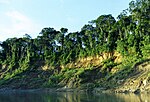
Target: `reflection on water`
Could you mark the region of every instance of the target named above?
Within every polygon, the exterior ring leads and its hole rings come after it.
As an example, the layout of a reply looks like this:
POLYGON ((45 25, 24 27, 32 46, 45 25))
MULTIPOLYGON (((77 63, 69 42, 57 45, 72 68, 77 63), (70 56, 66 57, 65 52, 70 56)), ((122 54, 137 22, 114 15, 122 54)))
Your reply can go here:
POLYGON ((146 94, 134 95, 136 94, 99 94, 97 95, 89 93, 81 93, 65 92, 52 93, 36 92, 8 92, 6 93, 0 93, 0 102, 150 102, 150 95, 146 94))

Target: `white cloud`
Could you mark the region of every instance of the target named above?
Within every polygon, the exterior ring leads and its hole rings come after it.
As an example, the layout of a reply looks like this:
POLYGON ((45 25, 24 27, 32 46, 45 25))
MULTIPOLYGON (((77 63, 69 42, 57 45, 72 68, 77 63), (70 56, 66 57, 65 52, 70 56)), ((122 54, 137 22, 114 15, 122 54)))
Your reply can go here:
POLYGON ((0 41, 5 40, 8 38, 13 37, 21 37, 25 34, 27 33, 29 34, 33 34, 37 33, 40 29, 39 30, 39 25, 33 22, 35 21, 31 20, 31 19, 20 12, 18 11, 10 11, 4 14, 6 15, 3 16, 7 17, 3 19, 7 22, 5 23, 4 21, 2 22, 6 24, 0 24, 0 41))

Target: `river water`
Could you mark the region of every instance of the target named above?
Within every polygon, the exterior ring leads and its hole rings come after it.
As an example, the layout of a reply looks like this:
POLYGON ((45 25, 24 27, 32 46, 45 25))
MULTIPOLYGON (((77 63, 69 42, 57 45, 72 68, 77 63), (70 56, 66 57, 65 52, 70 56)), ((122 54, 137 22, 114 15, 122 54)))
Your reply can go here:
POLYGON ((83 93, 67 92, 50 92, 52 93, 44 92, 4 92, 6 93, 1 92, 0 95, 0 102, 150 102, 150 94, 141 94, 137 95, 133 94, 97 94, 87 93, 81 92, 83 93))

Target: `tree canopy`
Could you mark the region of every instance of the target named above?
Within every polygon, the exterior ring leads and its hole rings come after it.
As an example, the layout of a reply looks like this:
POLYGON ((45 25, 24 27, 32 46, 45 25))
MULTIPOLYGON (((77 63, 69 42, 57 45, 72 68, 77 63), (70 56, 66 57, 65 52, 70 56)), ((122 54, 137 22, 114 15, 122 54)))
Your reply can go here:
POLYGON ((32 64, 33 61, 44 61, 48 64, 52 66, 62 65, 74 61, 78 58, 82 58, 82 57, 98 55, 104 52, 111 52, 118 51, 124 56, 129 54, 133 54, 140 57, 148 56, 150 53, 150 0, 136 0, 129 3, 129 8, 125 10, 119 15, 117 21, 111 14, 99 16, 96 20, 92 20, 89 24, 84 25, 79 32, 68 32, 68 28, 61 28, 59 32, 53 28, 43 28, 37 38, 33 39, 27 34, 21 38, 10 38, 5 41, 0 42, 0 63, 11 64, 11 70, 13 70, 22 63, 32 64))

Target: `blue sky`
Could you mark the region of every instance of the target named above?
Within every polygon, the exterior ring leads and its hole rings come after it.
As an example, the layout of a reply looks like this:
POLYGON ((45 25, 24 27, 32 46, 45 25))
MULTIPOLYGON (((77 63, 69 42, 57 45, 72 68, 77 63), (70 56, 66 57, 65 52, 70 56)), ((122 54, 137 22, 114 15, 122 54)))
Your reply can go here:
POLYGON ((0 0, 0 41, 4 41, 8 38, 17 37, 22 37, 25 33, 30 34, 33 38, 37 36, 43 27, 52 27, 58 30, 62 27, 65 27, 69 29, 69 32, 80 31, 81 28, 90 21, 95 19, 99 16, 105 14, 111 14, 115 17, 120 14, 121 11, 129 7, 128 6, 128 5, 131 0, 0 0))

